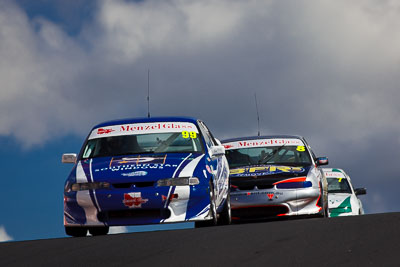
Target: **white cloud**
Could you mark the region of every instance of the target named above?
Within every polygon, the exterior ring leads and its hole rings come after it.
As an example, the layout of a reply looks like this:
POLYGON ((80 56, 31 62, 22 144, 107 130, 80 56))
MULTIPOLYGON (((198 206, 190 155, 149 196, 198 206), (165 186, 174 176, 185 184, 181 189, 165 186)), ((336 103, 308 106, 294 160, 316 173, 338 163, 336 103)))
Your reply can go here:
POLYGON ((5 226, 0 226, 0 242, 10 241, 13 240, 13 237, 12 237, 7 233, 5 228, 3 227, 5 226))
POLYGON ((113 226, 115 227, 110 227, 109 234, 116 234, 127 233, 128 231, 126 227, 122 226, 113 226))
MULTIPOLYGON (((253 107, 252 93, 257 91, 260 103, 261 118, 264 132, 293 132, 299 128, 306 129, 318 125, 324 135, 339 128, 346 129, 346 133, 338 133, 332 138, 341 139, 346 138, 352 142, 386 132, 400 133, 400 126, 391 123, 400 115, 400 109, 396 102, 399 95, 398 63, 400 59, 399 4, 395 1, 374 2, 322 1, 315 2, 301 1, 186 1, 179 0, 163 1, 148 0, 140 3, 116 0, 112 1, 100 1, 93 21, 87 23, 78 37, 67 36, 62 27, 41 18, 28 19, 21 9, 9 1, 3 2, 0 11, 0 56, 2 60, 0 64, 0 135, 13 136, 27 146, 43 143, 52 138, 72 134, 84 135, 93 124, 111 118, 146 115, 145 95, 147 69, 151 68, 152 100, 153 113, 161 115, 192 114, 228 129, 236 126, 224 120, 225 115, 220 113, 221 108, 236 118, 247 118, 244 129, 255 128, 249 119, 254 117, 254 109, 234 109, 233 104, 239 101, 253 107), (204 102, 208 102, 209 112, 200 112, 204 102), (298 123, 303 117, 310 117, 309 121, 298 123), (279 109, 281 115, 270 117, 279 109), (176 105, 170 105, 178 100, 183 102, 176 105), (282 119, 290 123, 278 123, 282 119)), ((244 130, 232 129, 239 134, 247 134, 244 130)))
MULTIPOLYGON (((212 122, 223 121, 225 116, 218 111, 222 108, 237 118, 246 118, 247 128, 254 127, 250 122, 254 112, 251 108, 245 110, 232 108, 239 99, 253 106, 251 94, 257 90, 260 103, 263 123, 264 132, 285 131, 290 132, 298 128, 300 118, 311 117, 311 121, 302 124, 305 128, 320 125, 321 133, 328 133, 340 127, 347 130, 345 135, 337 133, 334 138, 341 139, 345 137, 354 141, 388 131, 400 133, 400 127, 392 123, 400 114, 400 109, 397 104, 398 64, 400 57, 400 17, 397 2, 388 1, 378 4, 374 1, 357 2, 339 1, 320 1, 311 5, 308 1, 285 2, 279 1, 183 1, 179 0, 165 1, 150 0, 138 3, 117 1, 99 1, 99 8, 94 20, 83 27, 82 33, 77 37, 69 37, 61 27, 42 18, 29 19, 17 6, 8 1, 4 2, 0 12, 0 55, 2 59, 0 66, 0 135, 13 135, 27 146, 43 143, 52 138, 72 134, 84 135, 93 124, 110 118, 145 115, 146 69, 151 69, 153 111, 157 114, 194 114, 212 122), (210 113, 199 112, 205 100, 209 103, 210 113), (281 116, 268 117, 279 108, 281 116), (282 118, 290 123, 276 127, 282 118), (175 95, 184 102, 171 106, 176 101, 175 95), (280 101, 286 105, 281 109, 280 101), (194 103, 192 99, 202 100, 194 103)), ((231 123, 224 121, 220 126, 235 127, 231 123)), ((246 131, 234 129, 240 134, 246 131)))

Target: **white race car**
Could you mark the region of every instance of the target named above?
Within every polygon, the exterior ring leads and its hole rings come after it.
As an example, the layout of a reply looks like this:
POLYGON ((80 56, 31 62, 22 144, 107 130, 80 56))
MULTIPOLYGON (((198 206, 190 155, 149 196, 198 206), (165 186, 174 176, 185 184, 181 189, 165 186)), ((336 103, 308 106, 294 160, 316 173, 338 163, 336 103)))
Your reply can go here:
POLYGON ((356 196, 366 194, 366 188, 361 188, 353 189, 350 177, 341 169, 331 168, 323 168, 322 170, 327 180, 328 184, 328 199, 329 217, 347 216, 364 214, 363 206, 361 200, 356 196))
POLYGON ((326 157, 317 158, 303 137, 290 135, 276 135, 271 136, 242 137, 223 141, 226 151, 226 156, 229 162, 230 172, 232 219, 237 221, 286 216, 316 216, 327 217, 328 208, 327 199, 327 183, 319 166, 329 164, 326 157))

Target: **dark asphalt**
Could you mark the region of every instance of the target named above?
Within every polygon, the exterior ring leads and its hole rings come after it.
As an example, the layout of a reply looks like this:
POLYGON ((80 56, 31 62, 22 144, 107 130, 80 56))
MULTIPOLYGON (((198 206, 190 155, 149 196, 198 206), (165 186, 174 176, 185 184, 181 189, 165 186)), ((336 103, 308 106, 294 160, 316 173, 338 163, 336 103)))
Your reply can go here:
POLYGON ((0 243, 0 266, 273 266, 400 266, 400 213, 387 213, 351 217, 321 218, 241 224, 197 229, 149 232, 78 238, 66 238, 30 241, 0 243))

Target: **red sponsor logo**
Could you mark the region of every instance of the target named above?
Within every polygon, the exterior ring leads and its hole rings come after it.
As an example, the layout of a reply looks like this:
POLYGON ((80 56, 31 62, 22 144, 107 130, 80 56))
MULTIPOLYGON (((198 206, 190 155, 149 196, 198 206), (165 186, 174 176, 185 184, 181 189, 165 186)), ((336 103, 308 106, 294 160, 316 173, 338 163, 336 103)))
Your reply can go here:
POLYGON ((228 149, 233 147, 233 145, 224 145, 225 149, 228 149))
POLYGON ((258 146, 277 145, 301 145, 303 144, 301 140, 293 139, 264 139, 266 140, 261 140, 243 141, 239 141, 238 143, 239 147, 251 147, 258 146))
POLYGON ((272 201, 272 199, 274 196, 274 194, 272 193, 268 193, 267 195, 270 201, 271 199, 272 201))
POLYGON ((100 134, 98 135, 103 134, 107 134, 112 132, 116 130, 110 129, 99 128, 97 131, 97 134, 100 134))
POLYGON ((124 195, 124 199, 123 201, 124 205, 130 208, 140 208, 142 204, 148 202, 148 199, 143 199, 141 196, 141 192, 135 192, 131 193, 125 193, 124 195))
POLYGON ((147 131, 165 129, 195 129, 194 125, 189 123, 176 123, 173 122, 169 123, 156 123, 142 124, 122 125, 120 126, 120 130, 121 132, 134 131, 147 131))

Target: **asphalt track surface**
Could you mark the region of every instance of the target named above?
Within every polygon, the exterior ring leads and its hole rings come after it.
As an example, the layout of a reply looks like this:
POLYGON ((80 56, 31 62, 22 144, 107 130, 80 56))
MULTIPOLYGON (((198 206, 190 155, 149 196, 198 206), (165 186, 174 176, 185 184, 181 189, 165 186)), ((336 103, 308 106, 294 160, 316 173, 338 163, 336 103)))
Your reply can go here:
POLYGON ((387 213, 351 217, 329 218, 318 218, 251 223, 195 229, 133 233, 93 237, 67 238, 0 243, 0 266, 191 266, 380 266, 400 266, 400 213, 387 213))

